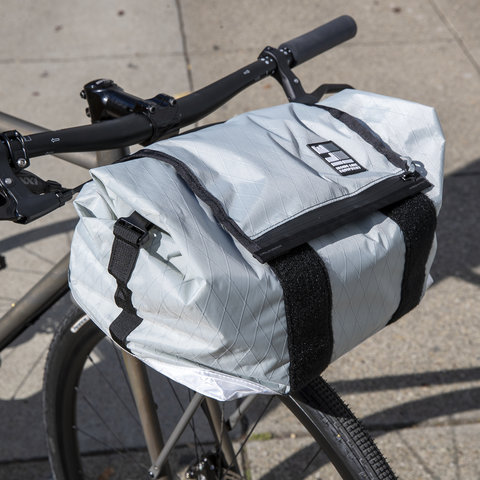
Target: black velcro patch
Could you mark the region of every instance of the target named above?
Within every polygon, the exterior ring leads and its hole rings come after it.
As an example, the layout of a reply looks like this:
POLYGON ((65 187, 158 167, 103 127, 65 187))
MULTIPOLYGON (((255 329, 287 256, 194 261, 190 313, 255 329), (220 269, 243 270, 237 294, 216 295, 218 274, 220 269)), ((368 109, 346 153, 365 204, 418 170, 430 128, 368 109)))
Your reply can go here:
POLYGON ((303 244, 287 253, 268 262, 281 284, 283 291, 287 326, 288 344, 290 360, 289 376, 292 391, 297 391, 322 372, 330 362, 333 348, 332 313, 332 295, 328 271, 323 261, 314 249, 309 244, 303 244))

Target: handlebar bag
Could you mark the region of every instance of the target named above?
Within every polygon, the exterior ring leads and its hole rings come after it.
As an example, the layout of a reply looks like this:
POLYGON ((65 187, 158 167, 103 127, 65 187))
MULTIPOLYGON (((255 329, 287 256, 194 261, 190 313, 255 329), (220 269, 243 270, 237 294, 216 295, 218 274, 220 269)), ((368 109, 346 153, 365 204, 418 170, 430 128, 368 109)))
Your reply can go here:
POLYGON ((435 227, 441 200, 444 139, 434 109, 402 100, 354 90, 345 90, 314 106, 292 103, 242 114, 228 121, 156 143, 116 164, 91 170, 92 181, 85 186, 75 202, 80 219, 73 238, 69 280, 74 299, 101 329, 121 346, 158 371, 206 395, 223 400, 254 393, 286 393, 300 388, 336 359, 416 306, 426 290, 435 249, 435 227))

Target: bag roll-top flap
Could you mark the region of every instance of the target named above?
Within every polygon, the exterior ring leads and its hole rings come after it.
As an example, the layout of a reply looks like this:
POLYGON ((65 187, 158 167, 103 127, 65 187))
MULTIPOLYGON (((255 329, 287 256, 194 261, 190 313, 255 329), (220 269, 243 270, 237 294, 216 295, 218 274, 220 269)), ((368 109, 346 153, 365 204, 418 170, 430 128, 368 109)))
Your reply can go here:
POLYGON ((241 115, 226 122, 157 143, 137 153, 133 157, 153 157, 172 165, 198 198, 208 205, 219 223, 260 261, 267 261, 353 220, 421 191, 431 185, 416 171, 414 162, 395 152, 363 122, 337 109, 320 105, 310 106, 293 103, 241 115))

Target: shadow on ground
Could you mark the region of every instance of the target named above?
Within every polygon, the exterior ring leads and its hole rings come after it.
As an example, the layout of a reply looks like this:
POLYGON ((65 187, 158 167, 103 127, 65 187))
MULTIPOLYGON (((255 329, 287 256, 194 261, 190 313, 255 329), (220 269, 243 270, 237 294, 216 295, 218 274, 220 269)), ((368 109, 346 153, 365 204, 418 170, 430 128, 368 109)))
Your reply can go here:
POLYGON ((432 275, 437 282, 451 276, 456 277, 476 285, 480 285, 480 274, 475 272, 475 268, 480 267, 480 249, 478 243, 480 212, 479 208, 480 194, 480 158, 463 169, 454 172, 445 178, 444 187, 444 201, 438 221, 437 235, 438 239, 438 248, 437 255, 432 268, 432 275))

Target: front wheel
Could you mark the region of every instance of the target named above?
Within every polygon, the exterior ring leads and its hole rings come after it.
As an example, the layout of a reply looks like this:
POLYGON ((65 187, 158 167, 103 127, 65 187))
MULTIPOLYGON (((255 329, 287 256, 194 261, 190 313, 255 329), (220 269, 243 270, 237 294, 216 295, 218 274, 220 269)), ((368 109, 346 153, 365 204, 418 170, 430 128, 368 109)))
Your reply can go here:
MULTIPOLYGON (((239 410, 239 402, 202 402, 168 458, 170 478, 177 479, 228 480, 332 478, 357 479, 392 479, 396 478, 371 438, 340 398, 321 377, 294 396, 270 397, 258 396, 251 402, 244 402, 239 410), (282 449, 286 440, 300 446, 294 451, 282 449), (281 431, 284 424, 294 432, 295 441, 281 431), (234 447, 235 461, 226 462, 226 453, 234 447), (293 416, 305 427, 292 427, 293 416), (287 407, 291 414, 281 407, 281 401, 287 407), (234 419, 237 426, 230 430, 234 419)), ((54 478, 61 480, 97 479, 102 480, 149 478, 150 460, 120 352, 77 307, 72 307, 58 329, 48 355, 44 384, 44 412, 50 461, 54 478)), ((149 369, 149 376, 164 440, 168 438, 195 393, 149 369)))

